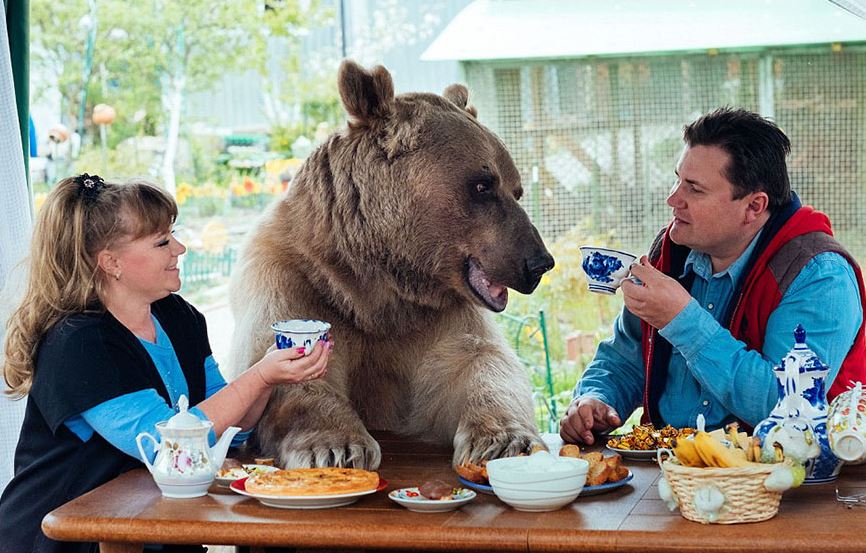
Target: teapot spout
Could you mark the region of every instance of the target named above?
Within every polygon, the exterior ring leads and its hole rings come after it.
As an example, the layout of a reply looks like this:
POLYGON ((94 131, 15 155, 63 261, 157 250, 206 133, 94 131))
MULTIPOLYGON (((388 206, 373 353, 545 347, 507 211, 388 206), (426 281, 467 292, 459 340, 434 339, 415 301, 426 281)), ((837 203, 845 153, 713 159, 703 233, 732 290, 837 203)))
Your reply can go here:
POLYGON ((221 468, 225 459, 229 447, 233 438, 242 428, 235 426, 229 426, 223 433, 218 441, 210 450, 210 456, 211 464, 215 472, 221 468))

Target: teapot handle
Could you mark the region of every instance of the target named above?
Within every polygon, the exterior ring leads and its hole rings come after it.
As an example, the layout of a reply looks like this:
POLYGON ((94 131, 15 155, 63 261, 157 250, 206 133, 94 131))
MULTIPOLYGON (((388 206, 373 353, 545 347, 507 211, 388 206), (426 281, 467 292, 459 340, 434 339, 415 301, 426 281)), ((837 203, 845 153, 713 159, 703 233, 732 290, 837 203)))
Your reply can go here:
POLYGON ((148 470, 153 474, 153 466, 149 459, 149 456, 145 452, 142 442, 144 438, 150 439, 153 443, 153 451, 156 452, 159 444, 155 438, 150 434, 146 432, 141 432, 136 438, 136 442, 142 459, 148 470))

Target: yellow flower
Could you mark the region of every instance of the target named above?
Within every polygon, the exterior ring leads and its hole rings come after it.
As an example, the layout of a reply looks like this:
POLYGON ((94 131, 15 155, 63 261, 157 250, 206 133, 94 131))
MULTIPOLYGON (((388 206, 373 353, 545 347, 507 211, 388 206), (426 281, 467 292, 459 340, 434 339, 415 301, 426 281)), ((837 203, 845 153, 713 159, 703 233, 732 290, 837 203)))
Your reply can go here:
POLYGON ((34 197, 34 209, 37 213, 41 207, 44 203, 47 197, 47 193, 36 193, 34 197))
POLYGON ((176 192, 176 200, 178 205, 181 206, 185 204, 189 197, 193 195, 194 191, 193 187, 189 183, 183 182, 178 185, 176 192))

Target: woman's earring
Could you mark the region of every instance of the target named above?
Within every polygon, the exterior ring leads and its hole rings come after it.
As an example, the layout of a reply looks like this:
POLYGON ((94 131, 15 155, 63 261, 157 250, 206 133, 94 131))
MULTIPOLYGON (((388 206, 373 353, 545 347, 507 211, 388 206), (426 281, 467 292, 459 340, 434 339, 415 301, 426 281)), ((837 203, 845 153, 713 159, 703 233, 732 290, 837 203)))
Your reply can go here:
POLYGON ((119 281, 121 277, 121 272, 119 271, 114 274, 115 280, 119 281))

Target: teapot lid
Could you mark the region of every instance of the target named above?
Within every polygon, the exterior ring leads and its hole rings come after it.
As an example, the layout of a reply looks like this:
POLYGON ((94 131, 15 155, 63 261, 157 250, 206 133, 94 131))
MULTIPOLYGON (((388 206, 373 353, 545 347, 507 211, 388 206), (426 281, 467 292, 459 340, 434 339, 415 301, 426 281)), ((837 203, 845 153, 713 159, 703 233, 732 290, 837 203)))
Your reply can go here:
POLYGON ((791 351, 789 352, 789 356, 797 356, 801 361, 800 368, 808 373, 817 370, 828 370, 829 368, 806 343, 806 332, 802 324, 798 324, 794 332, 795 344, 791 351))
POLYGON ((798 324, 794 331, 795 343, 794 349, 798 350, 802 350, 809 349, 805 342, 806 332, 802 324, 798 324))
POLYGON ((193 414, 188 411, 188 399, 185 395, 181 395, 177 402, 178 413, 171 417, 166 424, 166 428, 173 429, 200 429, 203 425, 201 420, 193 414))

